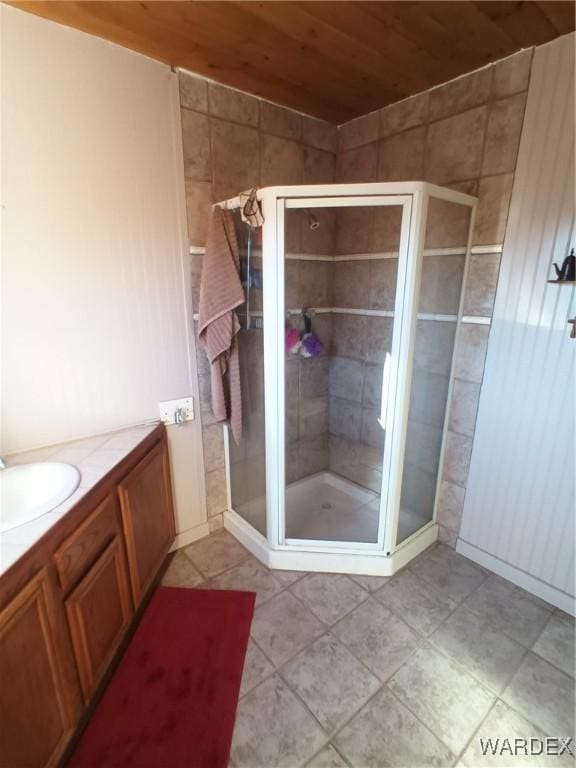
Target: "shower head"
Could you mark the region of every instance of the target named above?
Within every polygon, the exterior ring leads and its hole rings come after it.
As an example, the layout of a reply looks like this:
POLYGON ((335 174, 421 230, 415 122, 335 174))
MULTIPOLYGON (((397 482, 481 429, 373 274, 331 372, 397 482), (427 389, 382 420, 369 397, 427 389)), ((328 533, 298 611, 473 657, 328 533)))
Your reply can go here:
POLYGON ((309 221, 309 229, 314 230, 319 229, 320 223, 316 216, 308 209, 303 209, 308 217, 309 221))

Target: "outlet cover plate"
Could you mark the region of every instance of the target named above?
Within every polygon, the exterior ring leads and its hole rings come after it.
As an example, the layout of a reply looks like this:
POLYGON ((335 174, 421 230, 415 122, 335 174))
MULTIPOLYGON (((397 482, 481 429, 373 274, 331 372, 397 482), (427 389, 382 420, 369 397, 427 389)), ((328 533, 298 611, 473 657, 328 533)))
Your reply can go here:
POLYGON ((194 402, 192 397, 188 397, 178 399, 160 402, 159 404, 160 418, 163 423, 167 425, 176 424, 175 415, 179 409, 183 409, 185 414, 185 421, 190 421, 194 419, 194 402))

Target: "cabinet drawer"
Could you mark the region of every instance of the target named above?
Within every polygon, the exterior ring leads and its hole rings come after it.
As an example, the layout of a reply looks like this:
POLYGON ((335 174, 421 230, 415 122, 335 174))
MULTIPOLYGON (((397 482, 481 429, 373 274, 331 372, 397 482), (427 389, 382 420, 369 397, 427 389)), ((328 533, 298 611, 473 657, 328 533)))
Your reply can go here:
POLYGON ((87 704, 92 695, 113 657, 132 618, 132 604, 129 588, 126 562, 122 540, 119 535, 114 537, 103 553, 69 596, 65 603, 69 626, 83 694, 87 704))
POLYGON ((99 505, 79 527, 61 546, 54 554, 54 558, 60 584, 65 592, 78 581, 119 531, 119 515, 118 504, 115 496, 110 495, 99 505))

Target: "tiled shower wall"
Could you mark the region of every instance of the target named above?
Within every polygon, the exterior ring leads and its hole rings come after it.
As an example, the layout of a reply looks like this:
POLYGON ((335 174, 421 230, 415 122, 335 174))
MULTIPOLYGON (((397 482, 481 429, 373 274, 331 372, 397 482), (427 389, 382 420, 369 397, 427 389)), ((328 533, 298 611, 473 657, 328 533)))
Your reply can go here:
MULTIPOLYGON (((313 330, 324 344, 324 354, 320 357, 307 359, 297 355, 287 354, 285 371, 286 381, 286 481, 291 482, 327 468, 328 458, 328 362, 332 341, 332 323, 330 315, 319 313, 312 318, 313 330)), ((311 229, 309 216, 303 211, 293 210, 287 212, 285 232, 287 255, 285 262, 285 302, 287 310, 300 310, 311 307, 324 309, 331 306, 333 271, 331 261, 309 260, 311 255, 329 257, 333 254, 335 238, 335 218, 332 211, 314 211, 320 223, 319 229, 311 229)), ((303 331, 303 318, 295 314, 290 316, 290 325, 303 331)))
MULTIPOLYGON (((308 117, 186 73, 180 73, 180 92, 188 227, 191 250, 191 274, 194 311, 197 311, 201 267, 211 203, 237 195, 241 191, 256 186, 310 183, 330 183, 334 181, 337 144, 337 128, 327 123, 308 117)), ((201 419, 202 423, 208 516, 211 531, 222 525, 222 513, 226 507, 226 490, 222 428, 212 417, 210 405, 210 380, 207 359, 197 343, 201 419)), ((290 240, 287 247, 296 252, 319 249, 318 238, 327 237, 328 225, 312 233, 305 218, 300 213, 289 226, 290 240)), ((305 371, 301 377, 304 382, 313 380, 312 370, 316 361, 304 361, 305 371)), ((299 284, 306 286, 305 275, 298 274, 299 284)), ((322 384, 322 371, 316 371, 318 380, 322 384)), ((302 423, 311 424, 303 412, 302 423)), ((253 363, 257 366, 261 363, 257 358, 253 363)), ((321 422, 321 413, 316 422, 321 422)))
MULTIPOLYGON (((532 53, 529 49, 449 83, 357 119, 340 127, 337 181, 348 182, 411 180, 423 179, 478 196, 479 200, 473 236, 473 249, 465 291, 464 315, 470 320, 461 324, 456 352, 455 371, 439 503, 439 519, 442 540, 453 545, 459 530, 468 471, 497 279, 529 81, 532 53)), ((347 238, 353 242, 361 241, 378 223, 360 214, 349 223, 347 238)))
MULTIPOLYGON (((470 267, 465 293, 465 315, 483 320, 461 324, 447 444, 443 467, 439 513, 442 540, 453 545, 459 528, 491 316, 529 78, 532 50, 528 50, 452 82, 347 123, 339 128, 185 73, 180 74, 182 120, 193 295, 195 309, 210 205, 252 186, 277 184, 386 181, 424 179, 479 196, 470 267)), ((364 336, 354 316, 324 316, 322 334, 331 357, 307 361, 288 361, 288 397, 297 380, 298 414, 293 408, 289 428, 292 455, 304 457, 292 465, 293 479, 326 466, 326 450, 330 467, 337 471, 350 465, 329 434, 340 431, 339 417, 334 414, 332 426, 326 423, 329 398, 339 398, 338 384, 345 372, 329 372, 346 364, 347 353, 364 336), (300 452, 305 440, 309 452, 300 452)), ((395 234, 394 225, 378 216, 357 211, 342 213, 336 223, 333 212, 325 211, 321 227, 312 233, 303 214, 293 214, 287 228, 287 250, 296 253, 352 253, 391 248, 395 234)), ((209 376, 206 358, 198 346, 198 363, 209 522, 212 530, 220 526, 226 503, 222 429, 211 417, 209 376)), ((369 270, 385 269, 369 262, 367 277, 353 282, 361 307, 388 301, 388 279, 369 270)), ((377 400, 381 361, 362 360, 362 394, 351 399, 369 412, 377 400)), ((317 279, 308 280, 308 271, 322 269, 321 263, 296 260, 287 264, 287 285, 299 286, 298 290, 321 285, 317 279)), ((348 262, 335 262, 332 306, 353 306, 346 274, 348 262), (339 299, 340 286, 348 286, 339 299)), ((296 306, 322 306, 322 297, 292 296, 296 306)), ((367 484, 378 483, 375 464, 365 450, 367 484)))
POLYGON ((379 425, 381 393, 384 358, 391 348, 393 321, 392 317, 370 316, 370 312, 376 310, 394 311, 397 258, 372 259, 368 256, 398 250, 402 209, 396 206, 392 208, 342 208, 337 211, 336 255, 340 260, 363 254, 362 258, 334 261, 333 308, 354 310, 360 314, 337 313, 333 314, 333 338, 330 374, 329 469, 379 493, 382 480, 383 432, 379 425))

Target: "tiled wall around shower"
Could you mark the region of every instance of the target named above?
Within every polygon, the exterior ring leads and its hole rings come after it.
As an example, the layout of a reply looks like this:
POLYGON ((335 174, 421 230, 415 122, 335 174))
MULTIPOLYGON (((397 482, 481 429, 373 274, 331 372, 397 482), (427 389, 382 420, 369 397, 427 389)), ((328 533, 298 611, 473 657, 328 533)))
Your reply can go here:
MULTIPOLYGON (((256 185, 411 180, 423 179, 479 196, 464 307, 465 321, 460 328, 439 503, 441 539, 453 545, 459 527, 498 272, 530 72, 532 50, 526 50, 486 68, 343 125, 340 129, 187 74, 180 75, 183 136, 193 295, 195 307, 210 204, 256 185)), ((326 346, 326 355, 311 360, 287 359, 288 440, 287 461, 289 481, 328 467, 370 487, 379 487, 381 436, 369 430, 379 398, 383 355, 391 339, 392 318, 350 314, 318 315, 313 322, 326 346)), ((338 260, 333 263, 290 258, 286 265, 287 305, 352 308, 386 310, 394 304, 395 259, 338 260)), ((286 234, 287 251, 293 254, 332 254, 338 256, 392 251, 398 240, 399 218, 386 210, 351 209, 316 211, 322 226, 312 231, 304 215, 290 211, 286 234)), ((221 512, 226 506, 222 431, 211 415, 208 365, 200 347, 198 363, 209 520, 212 530, 222 524, 221 512)), ((439 312, 451 305, 462 261, 427 257, 421 303, 439 312)), ((418 366, 423 377, 437 377, 437 391, 446 386, 446 375, 433 348, 448 343, 439 338, 432 342, 423 330, 416 355, 430 364, 418 366)), ((459 240, 462 223, 439 214, 427 236, 428 247, 449 247, 459 240)), ((412 399, 417 398, 419 388, 430 385, 415 378, 412 399)), ((425 403, 413 412, 433 420, 425 403)))
MULTIPOLYGON (((212 203, 237 195, 241 191, 252 187, 276 184, 327 183, 334 182, 337 142, 337 130, 335 126, 274 105, 238 91, 224 87, 187 73, 180 73, 180 95, 189 240, 191 248, 190 260, 193 308, 197 311, 203 250, 212 203)), ((210 378, 207 358, 197 342, 198 368, 208 516, 211 531, 222 526, 222 513, 227 506, 222 425, 215 422, 210 405, 210 378)), ((263 365, 262 331, 254 330, 240 347, 241 357, 249 359, 249 379, 245 384, 253 405, 263 396, 260 390, 263 365)), ((251 411, 245 444, 235 456, 247 462, 245 474, 261 484, 264 469, 257 421, 264 416, 251 411)), ((317 247, 310 239, 326 236, 326 226, 312 233, 306 224, 297 220, 291 230, 291 246, 297 250, 317 247)), ((253 310, 257 309, 259 291, 253 291, 253 310)), ((234 490, 241 496, 248 488, 239 487, 234 490)), ((304 373, 306 382, 313 377, 304 373)))
MULTIPOLYGON (((428 91, 352 121, 340 127, 337 180, 343 182, 413 180, 422 179, 478 196, 479 200, 473 236, 473 248, 465 290, 464 321, 459 328, 448 432, 442 472, 438 512, 442 540, 453 546, 459 530, 493 306, 526 99, 533 50, 527 49, 487 67, 428 91)), ((339 247, 364 251, 370 234, 381 230, 379 222, 359 212, 350 218, 339 237, 339 247)), ((424 290, 437 290, 436 299, 450 301, 450 287, 437 271, 438 280, 424 280, 424 290)), ((428 234, 429 248, 438 234, 443 245, 450 243, 443 216, 434 219, 439 230, 428 234)), ((457 276, 457 270, 445 262, 448 275, 457 276)), ((413 398, 420 385, 417 377, 413 398)))

